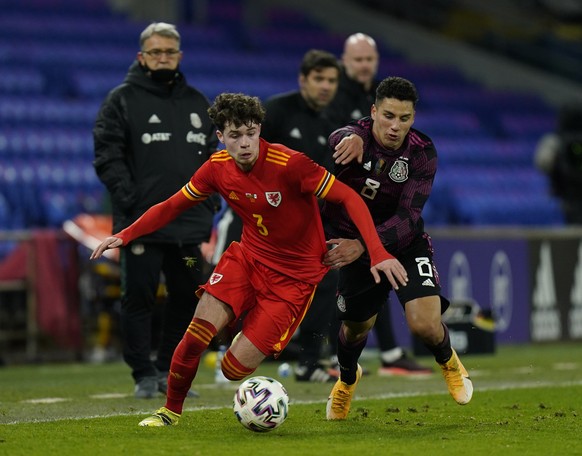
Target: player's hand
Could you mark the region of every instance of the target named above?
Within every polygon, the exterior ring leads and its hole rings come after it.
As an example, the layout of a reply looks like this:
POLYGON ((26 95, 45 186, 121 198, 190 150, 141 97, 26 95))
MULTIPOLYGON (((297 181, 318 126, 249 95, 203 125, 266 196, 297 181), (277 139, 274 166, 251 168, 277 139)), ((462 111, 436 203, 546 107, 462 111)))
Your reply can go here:
POLYGON ((349 264, 359 258, 365 250, 360 241, 353 239, 346 239, 341 238, 337 239, 331 239, 327 241, 327 244, 335 247, 328 251, 324 257, 323 263, 333 269, 338 269, 349 264))
POLYGON ((336 164, 340 164, 344 165, 350 163, 352 160, 357 159, 358 163, 362 163, 363 159, 363 148, 364 142, 362 138, 355 134, 351 134, 351 135, 343 138, 336 146, 333 155, 336 164))
POLYGON ((102 255, 105 250, 116 248, 122 246, 123 242, 121 238, 113 237, 115 236, 110 236, 105 239, 99 246, 95 248, 90 257, 91 260, 98 259, 102 255))
POLYGON ((379 273, 380 270, 385 274, 395 291, 399 289, 399 284, 406 286, 408 282, 408 278, 406 270, 396 258, 385 260, 371 267, 371 272, 374 277, 376 283, 380 283, 381 279, 379 273))

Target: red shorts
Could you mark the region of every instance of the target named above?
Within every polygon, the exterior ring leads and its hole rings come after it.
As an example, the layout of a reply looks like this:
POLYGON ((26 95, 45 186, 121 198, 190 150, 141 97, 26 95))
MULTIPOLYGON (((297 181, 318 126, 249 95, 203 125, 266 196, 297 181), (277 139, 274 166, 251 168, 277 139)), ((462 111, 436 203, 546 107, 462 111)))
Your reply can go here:
POLYGON ((303 319, 311 303, 317 285, 298 281, 289 276, 280 273, 262 264, 245 254, 238 242, 233 242, 223 254, 209 280, 200 288, 229 305, 236 316, 235 321, 243 314, 242 332, 263 354, 277 357, 287 344, 303 319))

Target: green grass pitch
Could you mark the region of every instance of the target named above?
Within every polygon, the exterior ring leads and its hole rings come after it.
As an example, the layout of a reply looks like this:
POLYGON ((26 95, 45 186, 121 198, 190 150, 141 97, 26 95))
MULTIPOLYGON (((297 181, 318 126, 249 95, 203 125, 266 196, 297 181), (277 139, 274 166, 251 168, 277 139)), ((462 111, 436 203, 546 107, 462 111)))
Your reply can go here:
MULTIPOLYGON (((178 426, 165 428, 139 428, 136 423, 163 404, 163 398, 139 400, 133 398, 129 369, 122 363, 98 365, 82 364, 51 364, 36 366, 9 366, 0 369, 0 455, 285 455, 480 455, 582 455, 582 343, 539 345, 501 346, 494 355, 464 355, 462 359, 474 382, 475 392, 470 404, 461 407, 451 399, 439 371, 425 379, 379 377, 375 373, 378 361, 372 356, 362 360, 372 373, 362 379, 353 402, 349 418, 342 422, 326 422, 325 401, 331 388, 330 384, 297 383, 291 378, 280 379, 290 394, 289 418, 281 427, 269 433, 257 434, 243 428, 232 414, 232 399, 237 383, 217 388, 213 381, 213 372, 202 364, 193 388, 201 394, 199 398, 187 399, 185 411, 178 426)), ((266 362, 256 374, 277 377, 277 362, 266 362)), ((433 363, 429 358, 418 358, 426 365, 433 363)))

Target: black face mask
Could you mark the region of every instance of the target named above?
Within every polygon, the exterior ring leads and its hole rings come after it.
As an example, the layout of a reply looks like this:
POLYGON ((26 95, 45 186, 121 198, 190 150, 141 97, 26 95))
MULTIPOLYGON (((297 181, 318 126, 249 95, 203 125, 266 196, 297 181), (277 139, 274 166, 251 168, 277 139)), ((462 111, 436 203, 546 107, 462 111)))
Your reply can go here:
POLYGON ((152 80, 159 83, 169 83, 173 81, 176 77, 178 72, 178 68, 174 69, 176 70, 166 69, 152 70, 145 65, 143 67, 148 75, 149 74, 152 80))

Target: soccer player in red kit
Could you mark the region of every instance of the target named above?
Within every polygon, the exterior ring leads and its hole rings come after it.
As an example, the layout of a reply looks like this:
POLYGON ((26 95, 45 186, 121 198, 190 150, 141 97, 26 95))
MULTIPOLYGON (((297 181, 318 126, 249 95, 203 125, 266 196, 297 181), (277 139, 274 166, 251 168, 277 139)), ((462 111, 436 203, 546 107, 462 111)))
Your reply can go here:
POLYGON ((161 426, 177 424, 182 412, 184 400, 196 374, 201 356, 214 336, 244 314, 241 333, 237 336, 224 356, 221 367, 224 374, 229 380, 240 380, 251 374, 267 356, 277 356, 285 347, 308 309, 317 285, 330 267, 338 268, 344 266, 328 248, 324 235, 317 198, 343 205, 357 227, 370 255, 371 274, 376 282, 380 281, 379 271, 383 272, 396 290, 407 282, 407 274, 402 265, 383 248, 366 205, 356 193, 306 156, 279 144, 271 144, 260 138, 260 128, 265 112, 258 98, 239 94, 220 94, 208 112, 217 129, 218 138, 227 148, 214 154, 200 167, 181 191, 146 211, 141 218, 119 233, 105 239, 92 253, 91 259, 98 258, 106 249, 122 246, 142 235, 158 229, 188 208, 205 200, 213 191, 221 194, 243 221, 241 243, 233 242, 222 256, 209 280, 199 291, 201 297, 192 321, 172 359, 168 381, 166 404, 152 415, 140 422, 140 426, 161 426))

